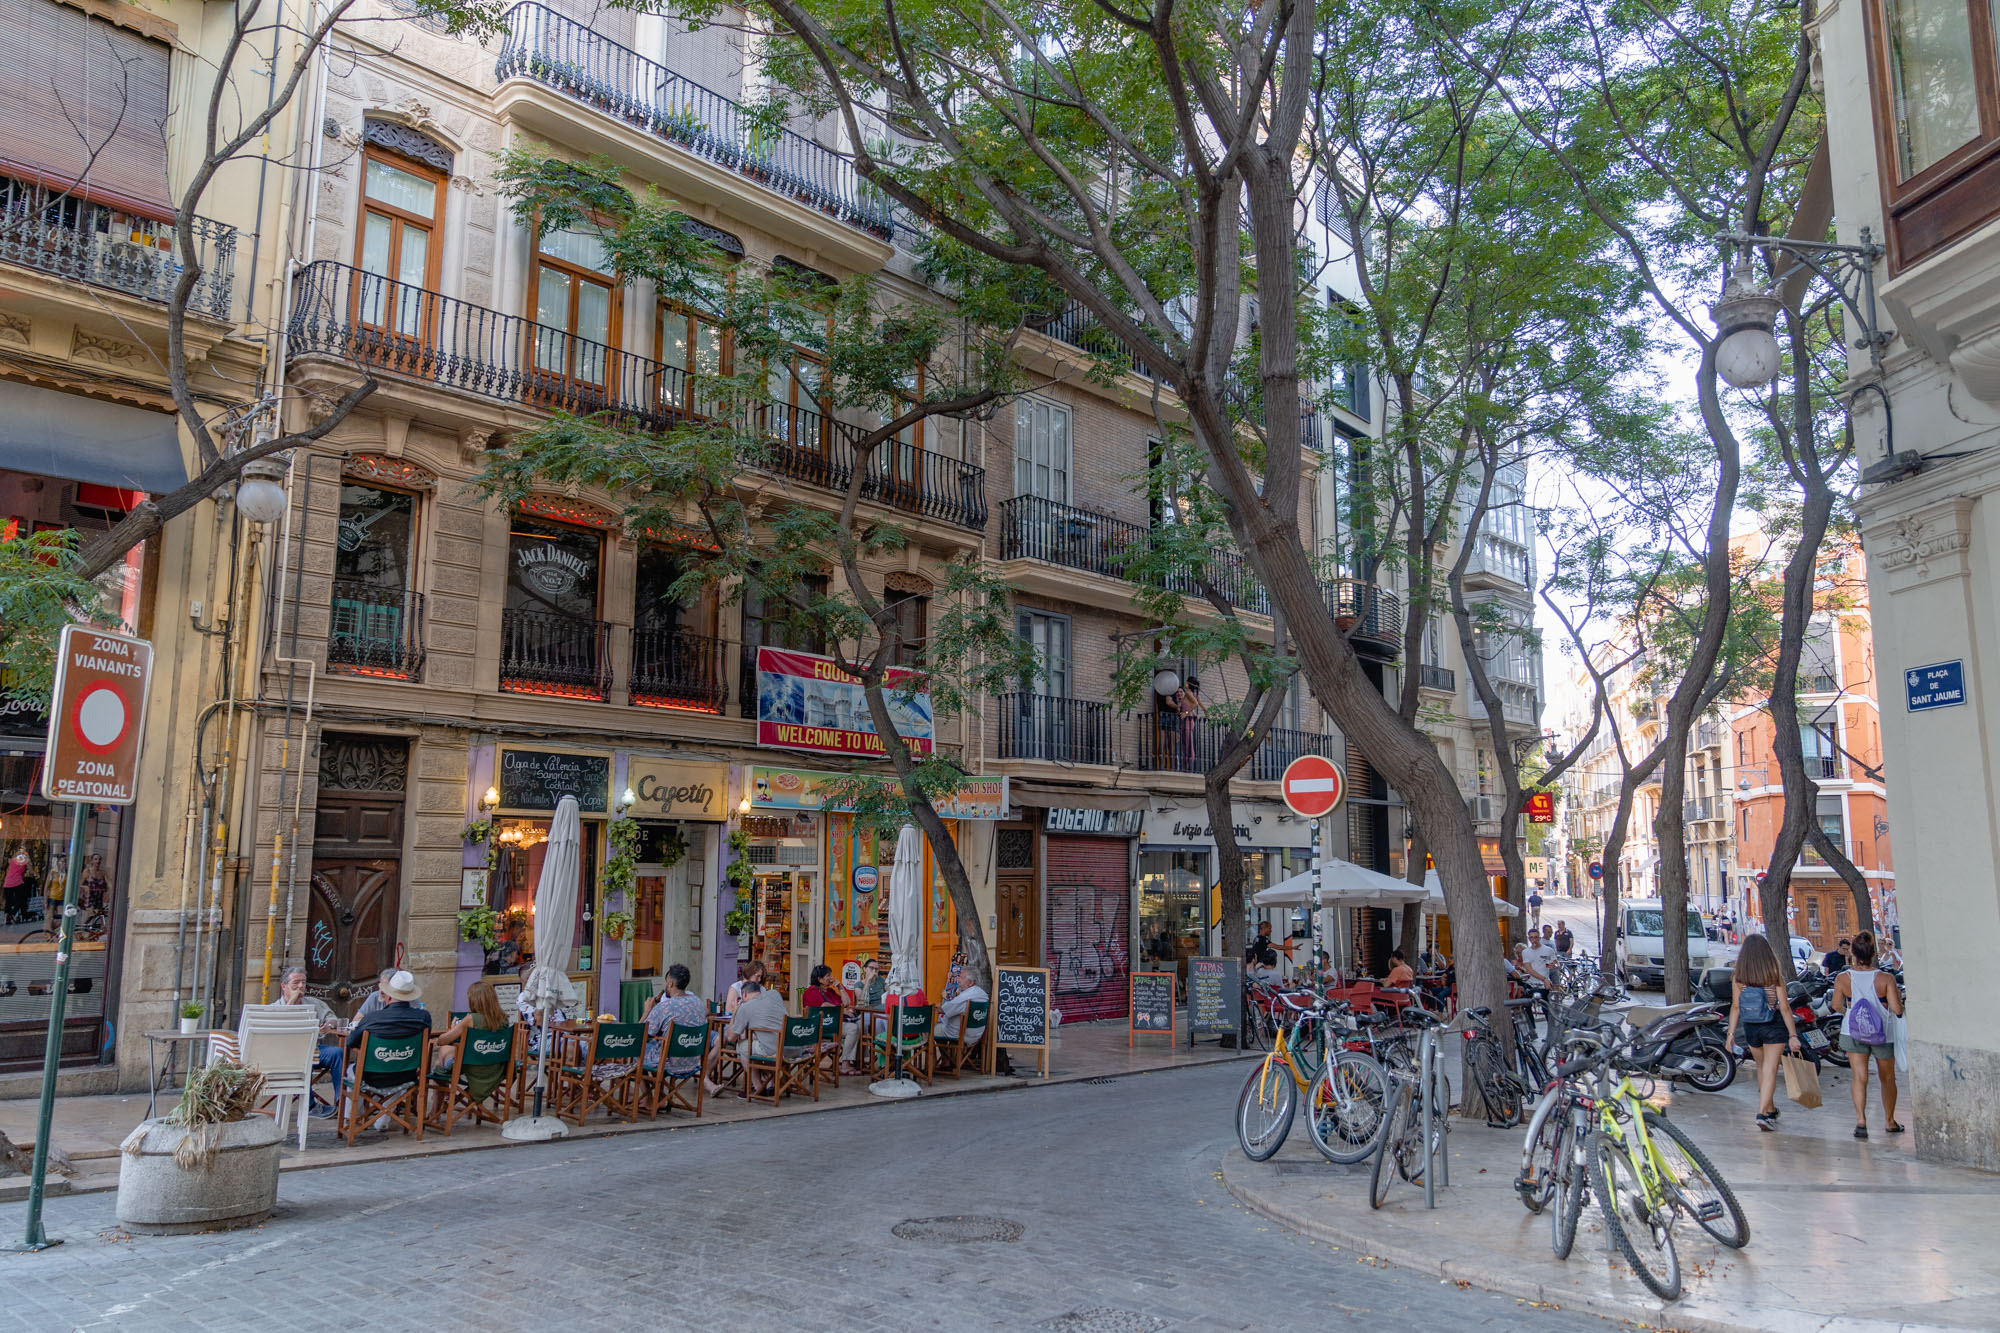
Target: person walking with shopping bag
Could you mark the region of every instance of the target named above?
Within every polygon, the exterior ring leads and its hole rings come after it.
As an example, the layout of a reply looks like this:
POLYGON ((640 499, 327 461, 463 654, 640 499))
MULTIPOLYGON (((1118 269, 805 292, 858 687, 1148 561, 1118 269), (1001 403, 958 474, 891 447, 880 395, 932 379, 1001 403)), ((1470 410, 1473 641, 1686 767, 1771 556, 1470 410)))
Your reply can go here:
POLYGON ((1802 1049, 1789 1006, 1782 999, 1783 978, 1778 961, 1767 939, 1759 933, 1746 937, 1736 962, 1725 1047, 1733 1047, 1739 1026, 1757 1068, 1759 1108, 1754 1121, 1762 1132, 1774 1131, 1779 1113, 1774 1103, 1781 1058, 1788 1050, 1795 1055, 1802 1049))
POLYGON ((1903 996, 1894 978, 1876 968, 1877 945, 1873 933, 1864 931, 1852 940, 1850 966, 1836 977, 1831 1001, 1834 1011, 1842 1013, 1841 1048, 1848 1053, 1856 1118, 1855 1139, 1868 1139, 1866 1110, 1869 1060, 1873 1058, 1880 1081, 1887 1134, 1901 1134, 1905 1128, 1896 1119, 1898 1092, 1895 1067, 1895 1026, 1903 1016, 1903 996))

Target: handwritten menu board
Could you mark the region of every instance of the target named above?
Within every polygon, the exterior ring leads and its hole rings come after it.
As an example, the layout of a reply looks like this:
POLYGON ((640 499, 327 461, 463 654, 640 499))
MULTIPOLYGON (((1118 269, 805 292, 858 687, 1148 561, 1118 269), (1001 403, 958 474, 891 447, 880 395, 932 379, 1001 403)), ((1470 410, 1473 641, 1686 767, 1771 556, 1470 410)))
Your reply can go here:
POLYGON ((1171 1037, 1175 1030, 1175 994, 1176 974, 1169 972, 1139 972, 1129 975, 1130 1013, 1129 1033, 1161 1033, 1171 1037))
POLYGON ((1197 1036, 1236 1036, 1241 1028, 1243 993, 1241 963, 1235 959, 1216 957, 1193 957, 1188 960, 1188 1030, 1191 1042, 1197 1036))
POLYGON ((502 810, 553 811, 563 794, 576 796, 580 812, 606 812, 611 769, 610 756, 507 748, 499 751, 497 787, 502 810))
POLYGON ((1038 1048, 1042 1051, 1041 1066, 1045 1077, 1047 1072, 1046 1057, 1049 1015, 1049 974, 1047 969, 1000 966, 995 968, 995 994, 993 1021, 996 1045, 1038 1048))

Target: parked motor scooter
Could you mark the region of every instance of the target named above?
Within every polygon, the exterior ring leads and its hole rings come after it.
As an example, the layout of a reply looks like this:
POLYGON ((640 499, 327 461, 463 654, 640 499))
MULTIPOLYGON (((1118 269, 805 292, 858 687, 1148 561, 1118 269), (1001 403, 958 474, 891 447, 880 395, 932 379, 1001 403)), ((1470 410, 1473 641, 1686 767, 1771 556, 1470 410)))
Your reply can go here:
POLYGON ((1620 1062, 1627 1069, 1685 1081, 1701 1092, 1719 1092, 1729 1087, 1736 1075, 1736 1061, 1723 1043, 1725 1008, 1709 1001, 1656 1009, 1638 1008, 1627 1011, 1625 1019, 1640 1031, 1629 1058, 1620 1062))

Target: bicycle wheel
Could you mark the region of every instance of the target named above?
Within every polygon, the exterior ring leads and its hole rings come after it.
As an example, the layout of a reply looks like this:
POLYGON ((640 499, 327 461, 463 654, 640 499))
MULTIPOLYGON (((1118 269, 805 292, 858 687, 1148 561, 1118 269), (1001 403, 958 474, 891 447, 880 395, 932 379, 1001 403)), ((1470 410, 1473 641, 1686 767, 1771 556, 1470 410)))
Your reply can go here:
POLYGON ((1553 1195, 1557 1167, 1560 1159, 1562 1133, 1566 1118, 1563 1103, 1563 1087, 1551 1087, 1538 1101, 1530 1117, 1524 1144, 1522 1168, 1515 1182, 1515 1189, 1523 1204, 1532 1213, 1540 1213, 1553 1195))
POLYGON ((1423 1185, 1426 1166, 1425 1151, 1425 1135, 1430 1135, 1432 1161, 1442 1160, 1446 1147, 1447 1114, 1441 1109, 1428 1116, 1428 1125, 1420 1105, 1413 1100, 1411 1112, 1406 1119, 1396 1153, 1398 1171, 1405 1181, 1416 1186, 1423 1185))
POLYGON ((1555 1257, 1565 1260, 1572 1251, 1589 1184, 1588 1155, 1581 1140, 1582 1126, 1566 1113, 1563 1118, 1564 1126, 1558 1137, 1557 1157, 1558 1163, 1554 1188, 1554 1206, 1551 1211, 1552 1249, 1555 1257))
POLYGON ((1327 1160, 1336 1164, 1354 1164, 1364 1159, 1374 1147, 1383 1124, 1388 1091, 1388 1077, 1378 1062, 1367 1056, 1342 1049, 1334 1053, 1321 1077, 1314 1081, 1307 1128, 1314 1146, 1327 1160))
POLYGON ((1594 1178, 1602 1214, 1614 1249, 1625 1260, 1639 1279, 1662 1300, 1676 1300, 1682 1292, 1681 1274, 1671 1232, 1673 1205, 1663 1198, 1657 1207, 1648 1202, 1644 1180, 1623 1144, 1599 1135, 1596 1142, 1594 1178))
POLYGON ((1379 1209, 1385 1203, 1396 1176, 1389 1165, 1396 1154, 1396 1145, 1404 1135, 1405 1126, 1412 1114, 1413 1085, 1398 1080, 1393 1091, 1381 1134, 1378 1138, 1371 1177, 1370 1197, 1371 1209, 1379 1209))
POLYGON ((1663 1179, 1688 1215, 1719 1243, 1732 1248, 1743 1248, 1751 1237, 1747 1218, 1731 1187, 1706 1155, 1673 1123, 1649 1108, 1644 1114, 1647 1130, 1652 1139, 1662 1170, 1663 1179))
POLYGON ((1487 1110, 1487 1121, 1490 1126, 1511 1126, 1519 1121, 1521 1110, 1520 1085, 1503 1069, 1494 1039, 1483 1037, 1468 1043, 1465 1055, 1467 1075, 1479 1089, 1487 1110))
POLYGON ((1281 1147, 1288 1135, 1295 1112, 1297 1096, 1292 1074, 1283 1061, 1274 1057, 1266 1057, 1250 1074, 1240 1095, 1236 1123, 1239 1145, 1246 1156, 1253 1161, 1266 1161, 1281 1147))

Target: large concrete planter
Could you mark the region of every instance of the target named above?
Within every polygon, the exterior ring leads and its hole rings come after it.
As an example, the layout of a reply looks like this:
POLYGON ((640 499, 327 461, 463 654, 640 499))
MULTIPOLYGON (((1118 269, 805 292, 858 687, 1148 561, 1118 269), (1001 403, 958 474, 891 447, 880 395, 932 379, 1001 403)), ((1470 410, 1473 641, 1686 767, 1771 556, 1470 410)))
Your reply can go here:
POLYGON ((187 1131, 160 1118, 143 1122, 126 1141, 129 1146, 137 1139, 137 1151, 122 1152, 116 1212, 120 1224, 136 1232, 167 1234, 230 1229, 256 1224, 269 1216, 275 1207, 283 1138, 274 1116, 254 1115, 217 1127, 218 1150, 212 1167, 189 1171, 176 1164, 173 1153, 187 1131))

